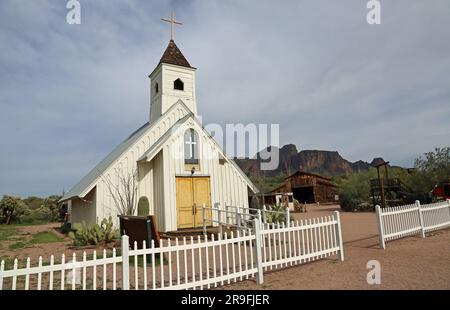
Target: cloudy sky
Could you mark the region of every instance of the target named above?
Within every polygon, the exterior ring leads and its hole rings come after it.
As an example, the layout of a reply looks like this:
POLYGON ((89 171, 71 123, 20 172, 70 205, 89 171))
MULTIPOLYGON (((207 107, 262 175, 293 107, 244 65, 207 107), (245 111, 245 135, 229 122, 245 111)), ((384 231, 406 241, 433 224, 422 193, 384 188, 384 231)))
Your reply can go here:
POLYGON ((293 143, 300 149, 338 150, 345 159, 370 161, 374 156, 381 156, 397 165, 411 166, 415 157, 438 146, 448 146, 450 141, 450 1, 446 0, 382 0, 382 25, 367 25, 365 0, 215 1, 81 0, 82 25, 66 24, 66 0, 1 0, 0 5, 0 192, 18 195, 47 195, 67 190, 129 134, 147 121, 149 106, 148 74, 154 69, 169 41, 169 27, 159 19, 169 16, 172 9, 184 26, 176 28, 175 41, 191 64, 197 68, 197 90, 199 111, 205 123, 280 123, 280 144, 293 143))

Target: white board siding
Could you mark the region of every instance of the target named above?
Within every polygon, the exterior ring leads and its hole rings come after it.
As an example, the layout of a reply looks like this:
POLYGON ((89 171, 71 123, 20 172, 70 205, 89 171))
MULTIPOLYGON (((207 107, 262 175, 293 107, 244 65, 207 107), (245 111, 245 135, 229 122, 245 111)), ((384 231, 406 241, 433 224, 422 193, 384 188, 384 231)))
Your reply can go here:
MULTIPOLYGON (((153 126, 125 152, 103 173, 103 177, 108 178, 116 185, 119 179, 116 172, 122 170, 125 175, 132 172, 136 167, 136 162, 148 149, 152 145, 164 134, 167 129, 172 126, 181 118, 189 113, 186 108, 179 104, 174 108, 173 112, 166 115, 157 120, 153 126), (144 148, 142 146, 143 143, 148 145, 148 147, 144 148)), ((118 223, 117 216, 118 213, 108 189, 101 177, 97 182, 97 197, 96 202, 98 207, 97 210, 97 218, 100 222, 104 218, 111 215, 116 224, 118 223)), ((148 200, 152 201, 151 194, 148 200)))
POLYGON ((149 213, 154 215, 154 205, 152 200, 153 198, 153 162, 139 162, 138 165, 138 182, 139 180, 138 189, 138 196, 137 198, 138 202, 141 197, 146 197, 148 200, 150 205, 149 208, 149 213))
MULTIPOLYGON (((185 119, 180 127, 176 127, 168 138, 155 152, 160 152, 148 162, 139 161, 138 173, 140 180, 138 190, 138 198, 145 195, 150 201, 150 212, 156 216, 159 231, 171 231, 177 229, 176 190, 176 175, 190 175, 190 171, 185 171, 184 158, 184 133, 187 128, 194 128, 199 137, 200 170, 196 174, 210 176, 211 200, 211 205, 220 205, 230 204, 248 208, 248 182, 231 162, 219 163, 219 157, 223 155, 220 148, 192 117, 185 119)), ((94 199, 96 208, 95 215, 85 215, 89 224, 111 216, 116 224, 118 224, 118 211, 103 179, 108 178, 114 185, 119 183, 119 177, 117 171, 121 171, 125 176, 136 169, 138 159, 143 159, 144 154, 151 149, 160 138, 181 119, 190 113, 187 107, 180 101, 167 113, 159 119, 137 138, 123 153, 104 170, 101 177, 88 187, 85 191, 96 188, 96 195, 94 199)))
POLYGON ((195 69, 166 64, 161 64, 154 70, 150 76, 151 81, 150 83, 151 97, 150 120, 153 121, 157 119, 174 105, 180 98, 196 116, 197 110, 195 88, 195 69), (176 90, 173 87, 173 82, 180 77, 184 84, 184 91, 176 90), (159 92, 155 95, 154 86, 157 81, 159 88, 159 92))
POLYGON ((75 199, 71 201, 71 217, 70 219, 71 223, 80 223, 84 221, 87 223, 95 223, 97 215, 96 210, 96 187, 89 192, 83 200, 79 199, 75 199))
MULTIPOLYGON (((211 205, 219 204, 223 205, 226 203, 244 207, 248 207, 248 190, 246 181, 237 172, 234 166, 227 162, 223 165, 219 164, 219 150, 217 146, 196 123, 188 120, 187 123, 191 123, 189 128, 194 128, 199 136, 200 170, 195 172, 195 175, 210 176, 211 200, 211 205), (227 189, 226 194, 221 195, 219 187, 222 183, 227 189), (222 169, 222 173, 218 172, 222 169)), ((165 212, 165 221, 163 226, 161 226, 163 231, 172 231, 177 229, 176 190, 176 176, 191 175, 190 171, 185 169, 184 160, 183 156, 173 157, 171 153, 177 150, 184 150, 184 135, 185 131, 188 127, 181 126, 165 144, 163 148, 163 156, 165 176, 164 182, 165 196, 164 206, 165 212)))
POLYGON ((152 161, 153 165, 153 202, 152 207, 153 213, 156 217, 157 225, 159 230, 163 231, 164 227, 164 188, 163 159, 163 155, 161 150, 155 157, 152 161))

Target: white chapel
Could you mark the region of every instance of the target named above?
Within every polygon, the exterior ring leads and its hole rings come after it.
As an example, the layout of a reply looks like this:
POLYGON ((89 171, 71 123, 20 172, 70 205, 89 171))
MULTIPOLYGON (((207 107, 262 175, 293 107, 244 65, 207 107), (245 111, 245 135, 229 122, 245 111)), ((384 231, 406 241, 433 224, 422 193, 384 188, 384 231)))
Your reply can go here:
POLYGON ((172 39, 171 39, 157 66, 150 74, 150 106, 149 121, 133 133, 119 145, 71 189, 61 200, 68 202, 70 223, 82 222, 95 223, 111 216, 117 224, 119 211, 115 205, 107 183, 116 185, 119 181, 119 175, 136 174, 138 207, 135 215, 155 215, 159 231, 165 232, 202 226, 202 206, 230 205, 248 208, 248 195, 259 191, 241 170, 234 161, 226 156, 219 145, 202 126, 197 117, 197 107, 195 83, 196 68, 192 67, 172 39))

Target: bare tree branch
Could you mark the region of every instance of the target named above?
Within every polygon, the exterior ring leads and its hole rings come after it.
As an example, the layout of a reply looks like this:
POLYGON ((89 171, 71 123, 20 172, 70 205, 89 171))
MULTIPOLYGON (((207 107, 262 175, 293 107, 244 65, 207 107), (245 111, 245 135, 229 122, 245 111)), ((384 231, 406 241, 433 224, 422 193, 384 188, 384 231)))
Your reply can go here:
POLYGON ((137 192, 138 188, 137 177, 137 170, 133 170, 133 172, 128 174, 124 175, 122 170, 115 169, 115 173, 117 177, 117 184, 113 183, 108 175, 107 177, 100 175, 110 194, 112 198, 116 208, 119 214, 124 215, 134 215, 137 205, 137 192))

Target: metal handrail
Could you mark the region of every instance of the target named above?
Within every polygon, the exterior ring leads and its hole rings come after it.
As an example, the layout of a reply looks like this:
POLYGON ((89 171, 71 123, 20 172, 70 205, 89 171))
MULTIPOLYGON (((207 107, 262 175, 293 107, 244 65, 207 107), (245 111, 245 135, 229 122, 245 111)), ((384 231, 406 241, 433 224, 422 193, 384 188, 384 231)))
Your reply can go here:
POLYGON ((213 219, 213 215, 209 220, 211 223, 215 223, 219 224, 220 233, 222 233, 222 225, 238 227, 240 229, 248 229, 247 223, 258 219, 258 222, 262 224, 267 224, 267 219, 266 212, 269 212, 283 214, 285 215, 285 223, 288 228, 290 224, 290 213, 289 208, 286 208, 284 212, 280 211, 267 210, 265 206, 261 209, 247 208, 243 207, 229 206, 225 206, 225 210, 219 207, 207 207, 204 203, 202 206, 202 218, 203 232, 206 236, 207 232, 206 225, 207 220, 206 217, 206 210, 209 210, 218 212, 217 220, 213 219), (240 208, 242 210, 253 210, 257 211, 256 214, 239 212, 240 208), (234 217, 236 224, 230 223, 230 218, 228 214, 234 214, 234 217), (224 223, 222 220, 222 212, 226 215, 224 223), (228 210, 230 207, 235 209, 235 211, 228 210), (240 224, 244 223, 244 225, 240 224))

